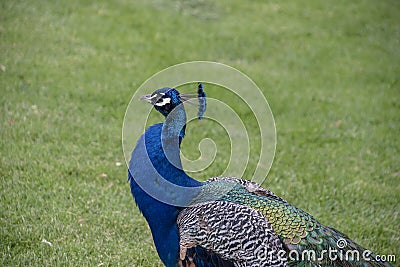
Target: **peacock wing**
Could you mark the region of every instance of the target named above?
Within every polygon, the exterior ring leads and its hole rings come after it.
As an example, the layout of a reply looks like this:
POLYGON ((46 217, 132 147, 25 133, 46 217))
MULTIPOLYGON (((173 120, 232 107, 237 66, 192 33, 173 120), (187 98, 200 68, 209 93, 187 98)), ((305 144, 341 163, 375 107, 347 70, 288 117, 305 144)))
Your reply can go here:
POLYGON ((342 233, 331 227, 325 226, 319 222, 306 212, 290 204, 285 200, 266 189, 253 182, 241 179, 230 177, 215 177, 207 180, 207 185, 216 192, 224 191, 219 187, 227 187, 227 182, 231 183, 235 183, 241 186, 229 186, 229 189, 220 198, 220 200, 227 201, 246 206, 256 210, 264 216, 275 234, 279 237, 288 256, 290 266, 362 266, 366 267, 373 266, 392 266, 388 263, 378 261, 376 255, 371 252, 366 250, 342 233))
POLYGON ((226 201, 212 201, 210 202, 196 204, 181 211, 178 217, 177 221, 180 237, 180 257, 182 266, 277 266, 275 267, 287 266, 282 242, 274 232, 271 226, 260 212, 249 207, 226 201), (213 265, 212 261, 221 263, 213 265))

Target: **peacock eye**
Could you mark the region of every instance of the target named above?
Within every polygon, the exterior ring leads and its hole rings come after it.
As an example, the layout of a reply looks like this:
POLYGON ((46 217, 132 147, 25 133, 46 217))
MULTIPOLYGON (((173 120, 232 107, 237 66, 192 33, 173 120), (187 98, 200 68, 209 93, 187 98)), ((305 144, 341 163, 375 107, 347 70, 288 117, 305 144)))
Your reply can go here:
POLYGON ((157 106, 165 106, 166 104, 170 104, 171 100, 171 98, 167 97, 165 98, 159 98, 155 104, 157 106))

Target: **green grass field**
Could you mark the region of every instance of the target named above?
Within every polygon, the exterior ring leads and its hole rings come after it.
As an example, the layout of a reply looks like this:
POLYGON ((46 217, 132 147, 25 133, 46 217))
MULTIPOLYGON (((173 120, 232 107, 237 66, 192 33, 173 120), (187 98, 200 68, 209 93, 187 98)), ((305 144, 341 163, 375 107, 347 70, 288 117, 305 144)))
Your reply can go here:
MULTIPOLYGON (((263 91, 275 116, 278 142, 274 164, 263 186, 286 198, 291 203, 311 213, 321 222, 337 228, 365 247, 381 255, 395 254, 400 267, 400 84, 400 2, 396 1, 222 1, 196 0, 180 1, 143 0, 132 1, 1 1, 0 6, 0 134, 1 162, 0 167, 0 266, 161 266, 147 225, 134 204, 127 180, 126 165, 116 166, 115 162, 124 162, 121 144, 121 129, 126 107, 135 90, 152 74, 174 64, 195 60, 217 61, 237 68, 252 78, 263 91)), ((189 154, 198 152, 188 139, 183 143, 189 154)), ((201 127, 210 131, 211 125, 204 121, 201 127)), ((210 170, 201 177, 215 175, 210 170)))

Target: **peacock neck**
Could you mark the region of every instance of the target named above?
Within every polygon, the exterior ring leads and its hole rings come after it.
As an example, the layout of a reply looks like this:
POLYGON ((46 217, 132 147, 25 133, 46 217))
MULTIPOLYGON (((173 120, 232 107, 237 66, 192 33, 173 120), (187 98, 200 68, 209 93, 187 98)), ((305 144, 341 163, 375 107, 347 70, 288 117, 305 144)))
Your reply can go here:
POLYGON ((164 123, 163 124, 162 139, 174 139, 178 138, 180 142, 184 138, 185 134, 186 120, 186 113, 183 104, 180 104, 173 109, 166 118, 164 123))
POLYGON ((187 175, 182 168, 180 157, 180 144, 184 136, 185 131, 186 115, 183 108, 171 113, 166 119, 165 123, 150 126, 140 138, 132 154, 129 169, 129 176, 132 193, 139 208, 149 224, 158 253, 163 262, 168 266, 175 261, 179 251, 179 236, 176 224, 176 219, 182 206, 186 206, 200 191, 202 183, 198 182, 187 175), (178 187, 183 188, 191 187, 193 190, 174 190, 178 187))
MULTIPOLYGON (((178 206, 185 205, 184 197, 190 202, 191 194, 183 194, 179 197, 175 195, 177 191, 182 192, 181 188, 177 188, 173 186, 184 187, 198 187, 203 184, 193 179, 186 174, 183 169, 180 157, 180 144, 184 136, 185 131, 186 115, 183 105, 178 105, 167 117, 164 123, 154 125, 149 127, 146 131, 140 138, 132 154, 130 165, 130 170, 136 183, 148 194, 152 196, 157 193, 155 199, 167 203, 178 206), (167 197, 173 194, 173 199, 167 197)), ((190 190, 193 194, 197 194, 196 190, 190 190)))

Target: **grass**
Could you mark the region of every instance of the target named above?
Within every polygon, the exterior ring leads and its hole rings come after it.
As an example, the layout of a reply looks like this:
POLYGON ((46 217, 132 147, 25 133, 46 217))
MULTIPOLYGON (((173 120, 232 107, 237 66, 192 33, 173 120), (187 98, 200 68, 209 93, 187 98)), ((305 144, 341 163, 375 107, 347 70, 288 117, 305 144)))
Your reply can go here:
MULTIPOLYGON (((136 88, 155 72, 174 64, 194 60, 218 61, 235 67, 249 75, 263 91, 275 116, 278 142, 274 164, 264 185, 290 202, 314 215, 317 219, 346 233, 360 244, 380 254, 396 254, 400 250, 399 221, 400 201, 400 82, 400 3, 393 1, 270 1, 136 1, 117 0, 112 2, 72 1, 1 1, 0 6, 0 91, 1 206, 0 211, 0 264, 4 266, 160 266, 148 227, 133 202, 126 178, 126 167, 114 165, 124 161, 121 146, 121 129, 125 109, 136 88)), ((197 155, 197 145, 190 149, 191 138, 184 143, 189 155, 197 155)), ((212 124, 203 123, 202 128, 213 134, 212 124)), ((209 178, 216 170, 211 168, 200 176, 209 178)), ((203 135, 193 130, 191 134, 195 140, 203 135)), ((216 167, 222 169, 223 160, 216 167)), ((246 117, 246 109, 240 115, 246 117)))

